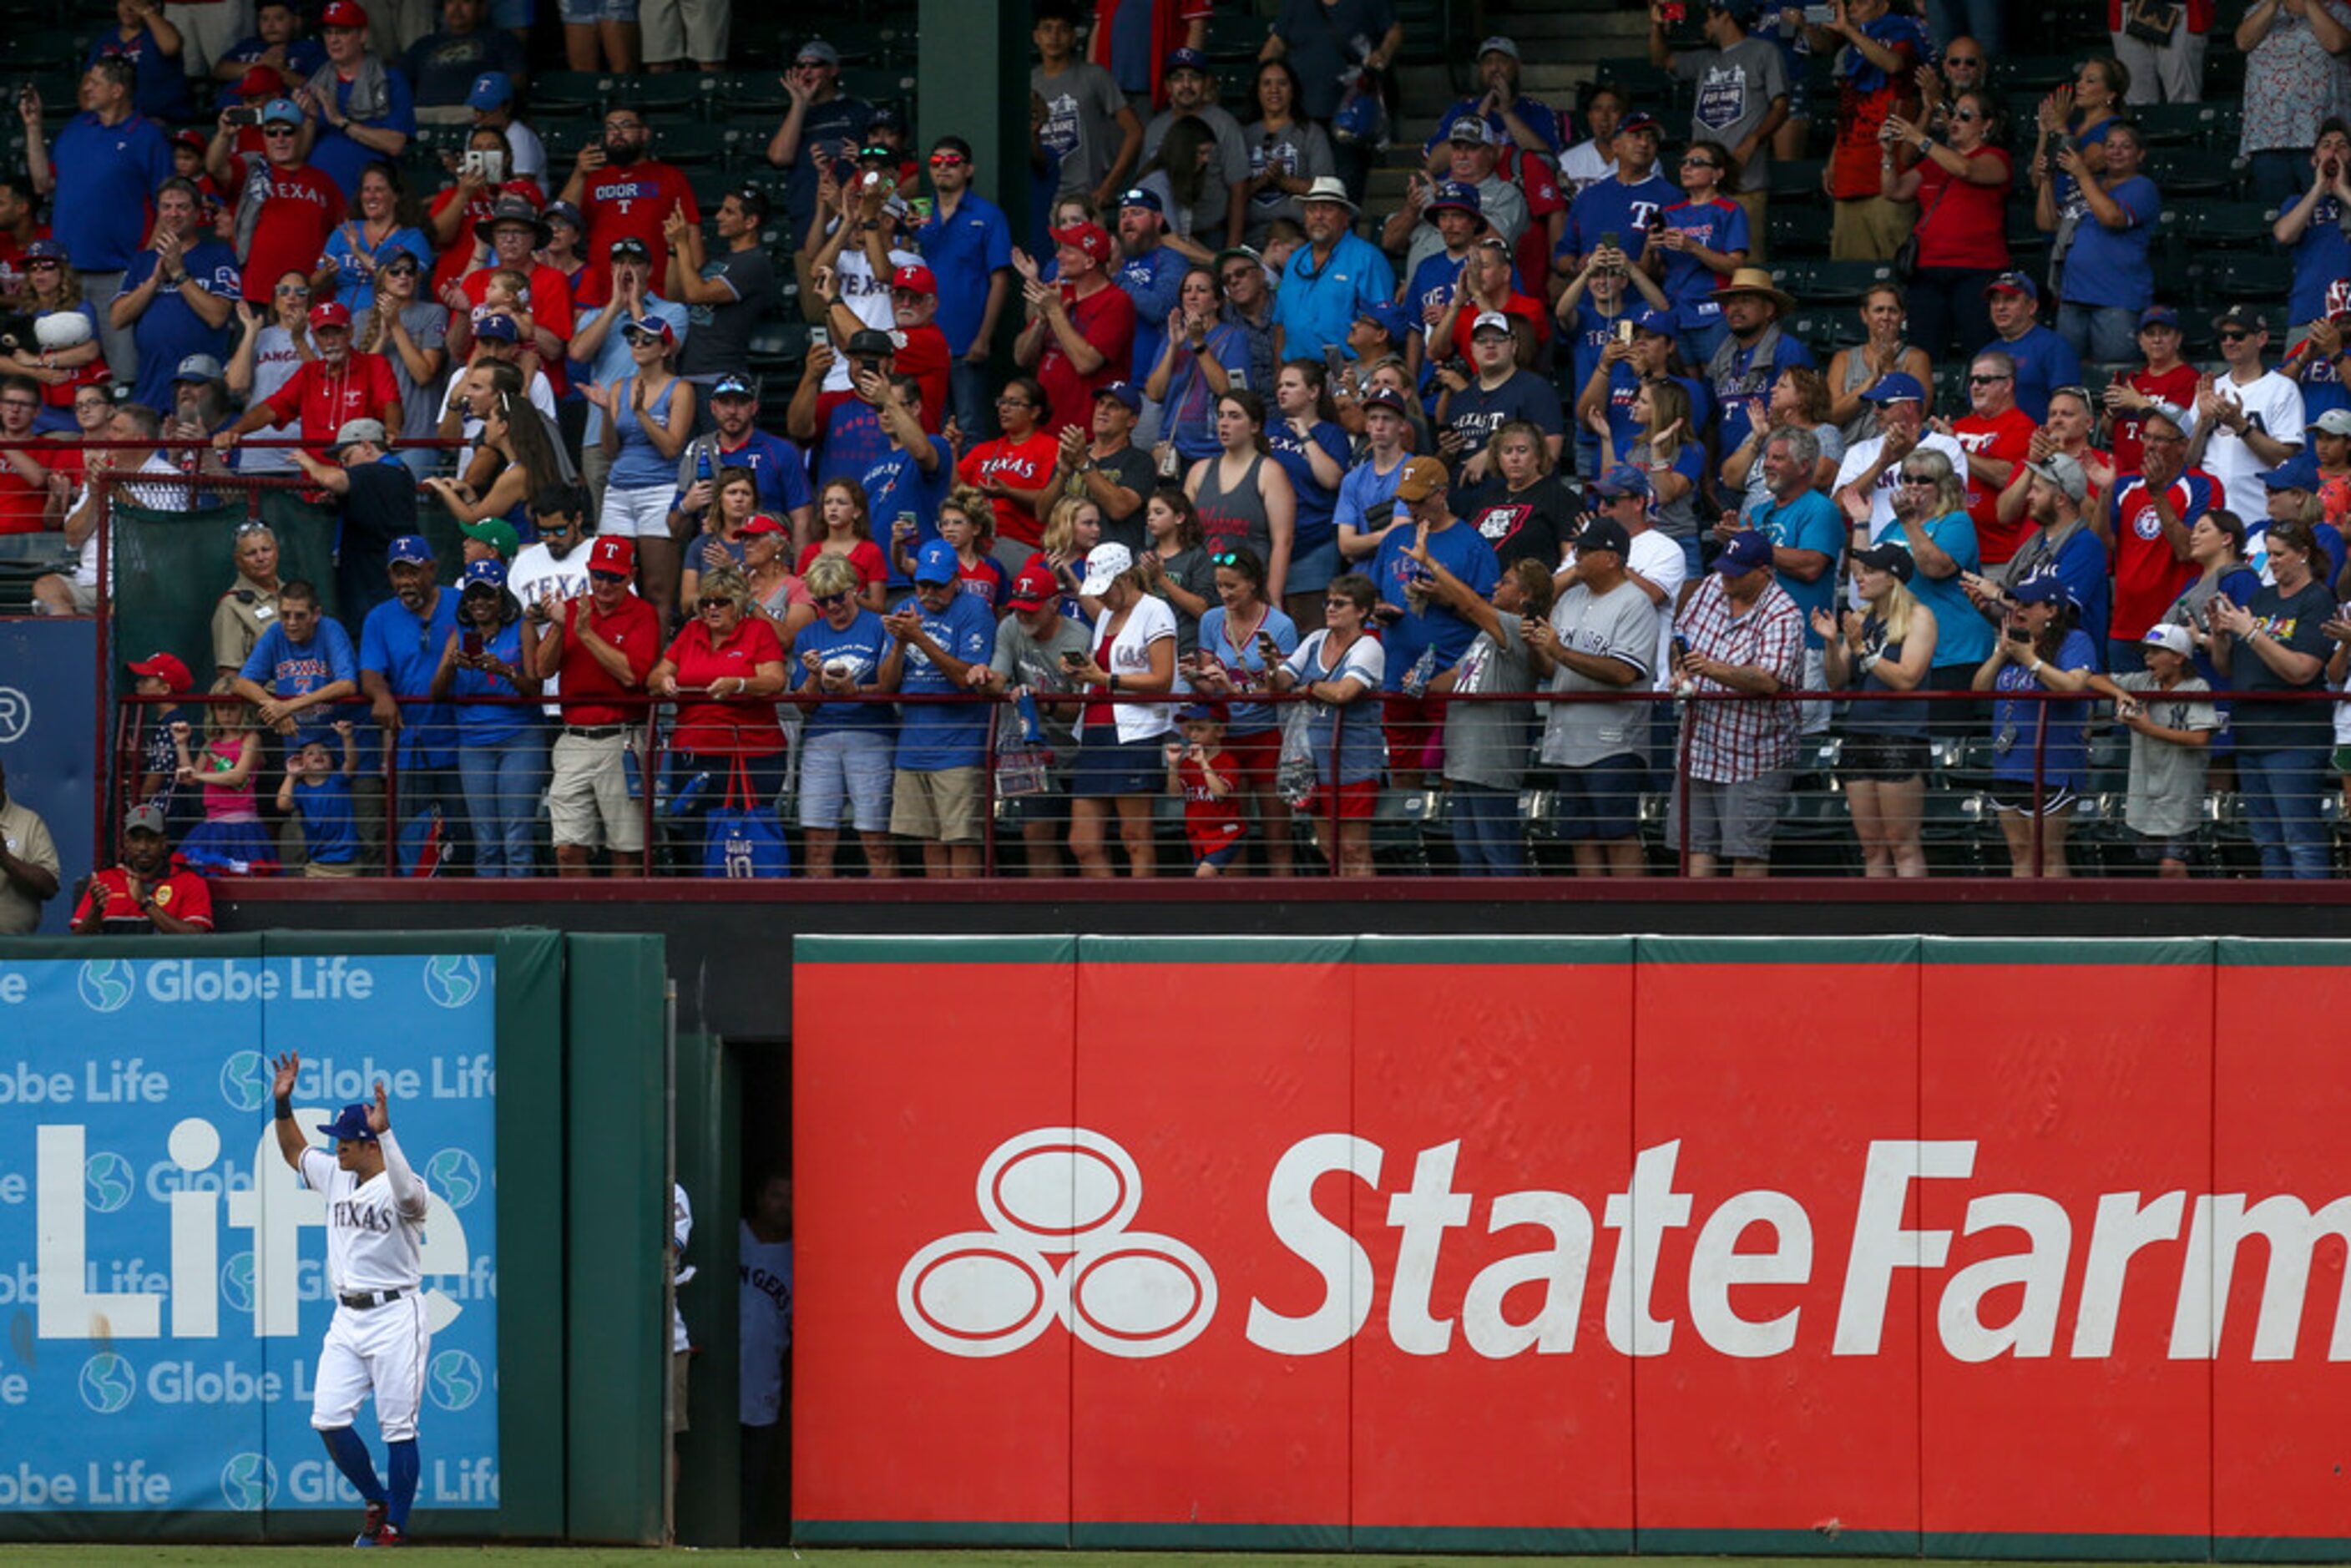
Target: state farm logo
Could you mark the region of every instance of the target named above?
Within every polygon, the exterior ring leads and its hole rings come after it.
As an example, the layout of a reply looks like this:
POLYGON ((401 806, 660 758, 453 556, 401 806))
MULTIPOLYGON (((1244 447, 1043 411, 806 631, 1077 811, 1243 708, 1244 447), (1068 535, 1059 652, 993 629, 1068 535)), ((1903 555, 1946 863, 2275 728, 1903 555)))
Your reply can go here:
POLYGON ((1174 1353, 1197 1337, 1215 1315, 1217 1290, 1213 1270, 1195 1249, 1164 1235, 1126 1229, 1142 1205, 1141 1176, 1131 1155, 1112 1139, 1085 1128, 1047 1127, 1023 1133, 999 1145, 983 1163, 977 1184, 977 1208, 989 1229, 946 1235, 919 1249, 900 1272, 896 1295, 902 1318, 918 1340, 950 1355, 977 1358, 1005 1355, 1032 1343, 1057 1320, 1082 1343, 1112 1355, 1140 1359, 1174 1353))

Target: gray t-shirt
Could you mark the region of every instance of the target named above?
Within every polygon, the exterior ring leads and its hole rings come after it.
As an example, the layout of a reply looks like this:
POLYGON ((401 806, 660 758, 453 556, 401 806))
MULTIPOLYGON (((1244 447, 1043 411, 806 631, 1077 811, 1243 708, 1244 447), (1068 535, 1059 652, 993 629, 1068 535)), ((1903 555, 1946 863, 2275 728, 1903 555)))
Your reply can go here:
MULTIPOLYGON (((1211 249, 1226 244, 1226 222, 1232 189, 1245 183, 1251 173, 1250 160, 1241 126, 1230 112, 1217 105, 1205 105, 1189 112, 1206 125, 1215 137, 1215 151, 1203 169, 1200 193, 1193 208, 1193 229, 1211 249)), ((1145 162, 1155 157, 1179 112, 1171 108, 1155 115, 1145 127, 1140 157, 1145 162)))
POLYGON ((703 279, 723 279, 734 290, 734 300, 725 304, 688 306, 689 327, 678 363, 678 373, 691 377, 711 377, 726 372, 748 371, 747 343, 755 323, 777 297, 774 265, 763 247, 756 246, 747 249, 728 251, 709 258, 701 270, 703 279))
MULTIPOLYGON (((1551 622, 1562 646, 1583 653, 1615 659, 1639 672, 1630 687, 1618 688, 1580 674, 1562 663, 1555 669, 1550 689, 1557 693, 1653 689, 1655 674, 1653 664, 1659 636, 1659 611, 1639 586, 1628 580, 1604 595, 1595 595, 1582 582, 1570 589, 1553 607, 1551 622)), ((1562 703, 1548 705, 1541 756, 1545 766, 1586 767, 1610 758, 1628 755, 1646 760, 1650 727, 1647 705, 1633 703, 1562 703)))
MULTIPOLYGON (((1295 177, 1311 180, 1337 174, 1335 158, 1328 135, 1322 127, 1310 121, 1293 120, 1280 131, 1271 131, 1262 120, 1250 123, 1242 132, 1252 177, 1263 173, 1270 165, 1295 177)), ((1246 204, 1245 244, 1260 246, 1277 218, 1302 223, 1302 207, 1297 197, 1270 184, 1259 188, 1246 204)))
MULTIPOLYGON (((1452 782, 1515 792, 1521 785, 1531 759, 1535 717, 1532 703, 1472 702, 1446 705, 1444 778, 1452 782)), ((1499 620, 1501 641, 1481 630, 1455 666, 1458 675, 1452 691, 1460 695, 1531 691, 1533 685, 1529 653, 1517 614, 1503 614, 1499 620)))
MULTIPOLYGON (((1040 644, 1016 613, 1005 616, 998 623, 989 666, 1010 685, 1029 687, 1040 694, 1066 693, 1074 690, 1062 670, 1061 655, 1067 652, 1091 656, 1094 649, 1086 624, 1065 615, 1059 619, 1052 637, 1040 644)), ((1066 764, 1074 758, 1077 747, 1076 720, 1081 709, 1076 704, 1037 704, 1041 725, 1060 763, 1066 764)))
POLYGON ((1097 468, 1111 484, 1134 493, 1138 498, 1134 510, 1113 517, 1105 511, 1102 519, 1102 542, 1123 545, 1131 554, 1138 554, 1147 547, 1148 539, 1144 520, 1149 499, 1159 482, 1153 456, 1131 444, 1108 457, 1095 459, 1097 468))
MULTIPOLYGON (((378 350, 389 363, 402 401, 403 418, 399 436, 409 439, 434 437, 437 433, 438 413, 445 399, 449 366, 445 357, 441 372, 429 385, 420 386, 412 376, 402 355, 388 341, 378 350)), ((444 306, 427 301, 403 307, 400 320, 412 340, 420 350, 444 349, 449 313, 444 306)), ((360 312, 353 326, 354 342, 366 342, 371 331, 373 310, 360 312)))
MULTIPOLYGON (((2209 747, 2187 746, 2132 732, 2125 822, 2134 831, 2152 837, 2179 838, 2195 831, 2206 787, 2209 747)), ((2134 672, 2115 676, 2116 685, 2142 695, 2147 717, 2158 727, 2187 731, 2215 731, 2220 727, 2217 707, 2208 698, 2211 688, 2202 678, 2189 674, 2169 690, 2160 690, 2152 673, 2134 672)))
MULTIPOLYGON (((1717 141, 1734 152, 1767 114, 1773 99, 1790 94, 1782 55, 1777 46, 1751 36, 1726 49, 1703 49, 1676 54, 1672 71, 1679 78, 1695 84, 1692 138, 1717 141)), ((1765 189, 1769 183, 1769 143, 1760 143, 1731 190, 1751 192, 1765 189)))
POLYGON ((1046 105, 1040 138, 1044 149, 1061 158, 1057 193, 1061 195, 1088 195, 1102 183, 1118 151, 1117 116, 1127 103, 1108 69, 1090 62, 1075 61, 1057 76, 1048 76, 1041 66, 1032 68, 1031 87, 1046 105))

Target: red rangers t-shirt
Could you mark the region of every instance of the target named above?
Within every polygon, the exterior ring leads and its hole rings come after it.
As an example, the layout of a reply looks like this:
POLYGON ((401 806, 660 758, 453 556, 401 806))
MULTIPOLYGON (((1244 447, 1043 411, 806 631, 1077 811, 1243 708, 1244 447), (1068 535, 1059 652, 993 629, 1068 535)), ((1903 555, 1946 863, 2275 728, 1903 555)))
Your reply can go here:
MULTIPOLYGON (((2195 367, 2183 361, 2162 372, 2154 372, 2143 366, 2120 378, 2124 385, 2142 394, 2183 410, 2192 410, 2200 379, 2195 367)), ((2114 460, 2116 473, 2137 473, 2143 465, 2144 449, 2143 427, 2149 411, 2119 410, 2113 415, 2110 427, 2114 460)))
MULTIPOLYGON (((1056 438, 1041 432, 1017 444, 1003 437, 980 444, 966 454, 957 468, 957 476, 966 483, 979 486, 993 481, 1030 492, 1043 487, 1057 464, 1060 445, 1056 438)), ((1033 547, 1041 545, 1041 523, 1033 512, 1008 497, 993 495, 991 501, 998 536, 1033 547)))
MULTIPOLYGON (((1224 849, 1238 840, 1246 830, 1242 795, 1237 788, 1219 800, 1210 792, 1203 768, 1186 756, 1177 762, 1176 773, 1185 799, 1185 831, 1195 855, 1204 858, 1224 849)), ((1229 783, 1238 779, 1238 768, 1229 752, 1220 750, 1207 758, 1207 768, 1229 783)))
MULTIPOLYGON (((455 235, 434 262, 431 281, 431 295, 435 301, 450 284, 459 282, 471 264, 478 224, 487 219, 499 195, 523 194, 538 208, 547 205, 542 190, 535 181, 517 180, 497 187, 486 187, 466 204, 455 235)), ((459 187, 454 185, 435 194, 428 209, 436 218, 459 198, 459 187)))
POLYGON ((302 439, 319 447, 312 455, 323 457, 323 449, 346 422, 360 418, 378 419, 395 431, 401 422, 386 412, 399 401, 399 391, 390 365, 381 355, 352 351, 340 366, 330 367, 323 358, 304 361, 283 386, 264 402, 274 414, 272 423, 283 425, 298 418, 302 439))
MULTIPOLYGON (((2037 426, 2031 416, 2014 408, 1991 418, 1971 414, 1953 422, 1952 437, 1970 455, 2012 464, 2024 461, 2037 426)), ((1996 512, 2000 487, 1981 481, 1970 472, 1965 476, 1967 510, 1974 525, 1983 563, 1988 566, 2009 561, 2034 524, 2022 515, 2014 524, 2001 524, 1996 512)))
POLYGON ((591 599, 565 603, 563 623, 567 628, 575 619, 585 620, 600 637, 624 656, 633 684, 619 684, 578 635, 564 634, 558 674, 563 721, 568 726, 591 727, 634 723, 643 717, 643 706, 625 706, 616 698, 643 695, 643 683, 662 654, 660 618, 649 602, 632 592, 608 616, 598 612, 591 599))
POLYGON ((582 306, 601 306, 610 299, 609 247, 623 236, 643 240, 654 262, 658 281, 667 247, 664 227, 674 206, 682 206, 687 221, 698 225, 702 217, 687 179, 674 167, 649 159, 627 166, 607 165, 584 175, 580 210, 588 226, 583 247, 589 260, 574 303, 582 306))
MULTIPOLYGON (((1046 393, 1050 412, 1045 428, 1055 433, 1070 424, 1090 431, 1094 394, 1102 387, 1128 378, 1137 315, 1131 296, 1123 288, 1110 283, 1086 298, 1065 298, 1071 320, 1080 336, 1104 357, 1100 368, 1088 376, 1079 374, 1050 324, 1045 329, 1043 346, 1036 374, 1046 393)), ((1027 543, 1038 542, 1034 534, 1016 536, 1027 543)))
POLYGON ((953 356, 944 333, 934 322, 916 327, 895 329, 899 345, 893 361, 895 372, 914 377, 920 383, 922 399, 921 423, 926 434, 937 434, 950 408, 949 374, 953 356))
MULTIPOLYGON (((2115 506, 2115 570, 2109 634, 2115 640, 2138 640, 2159 620, 2199 573, 2195 562, 2179 559, 2154 507, 2152 497, 2141 475, 2128 474, 2117 478, 2115 506)), ((2169 486, 2168 497, 2177 521, 2190 528, 2200 516, 2221 504, 2220 487, 2211 476, 2199 469, 2188 469, 2169 486)))
POLYGON ((266 171, 262 210, 253 228, 251 248, 242 268, 244 298, 254 304, 270 303, 277 279, 290 271, 311 277, 336 225, 341 221, 346 205, 339 190, 328 176, 311 165, 272 166, 264 159, 247 158, 247 175, 231 194, 238 205, 256 195, 256 181, 251 171, 256 165, 266 171))

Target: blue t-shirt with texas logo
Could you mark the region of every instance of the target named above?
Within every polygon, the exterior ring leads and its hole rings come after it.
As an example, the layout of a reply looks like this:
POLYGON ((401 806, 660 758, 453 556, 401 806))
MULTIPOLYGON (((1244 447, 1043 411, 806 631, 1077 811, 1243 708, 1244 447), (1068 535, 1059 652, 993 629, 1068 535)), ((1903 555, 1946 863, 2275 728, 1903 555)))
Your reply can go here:
MULTIPOLYGON (((860 685, 872 683, 888 648, 890 639, 880 616, 862 608, 846 629, 837 629, 822 616, 800 632, 793 645, 793 684, 796 690, 815 687, 818 679, 800 660, 801 654, 815 653, 821 664, 841 663, 860 685)), ((832 701, 820 704, 810 713, 803 734, 809 737, 835 730, 887 730, 894 712, 890 703, 832 701)))

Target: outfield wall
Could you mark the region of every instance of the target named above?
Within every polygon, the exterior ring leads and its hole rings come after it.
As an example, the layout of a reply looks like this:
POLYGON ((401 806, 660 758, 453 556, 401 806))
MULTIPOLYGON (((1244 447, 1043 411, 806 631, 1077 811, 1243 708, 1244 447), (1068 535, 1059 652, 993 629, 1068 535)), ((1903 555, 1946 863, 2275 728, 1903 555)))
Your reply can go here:
POLYGON ((2351 945, 2322 942, 1651 938, 799 938, 793 986, 799 1263, 794 1511, 798 1541, 1041 1544, 2351 1560, 2350 1063, 2338 1032, 2351 1010, 2351 945))

